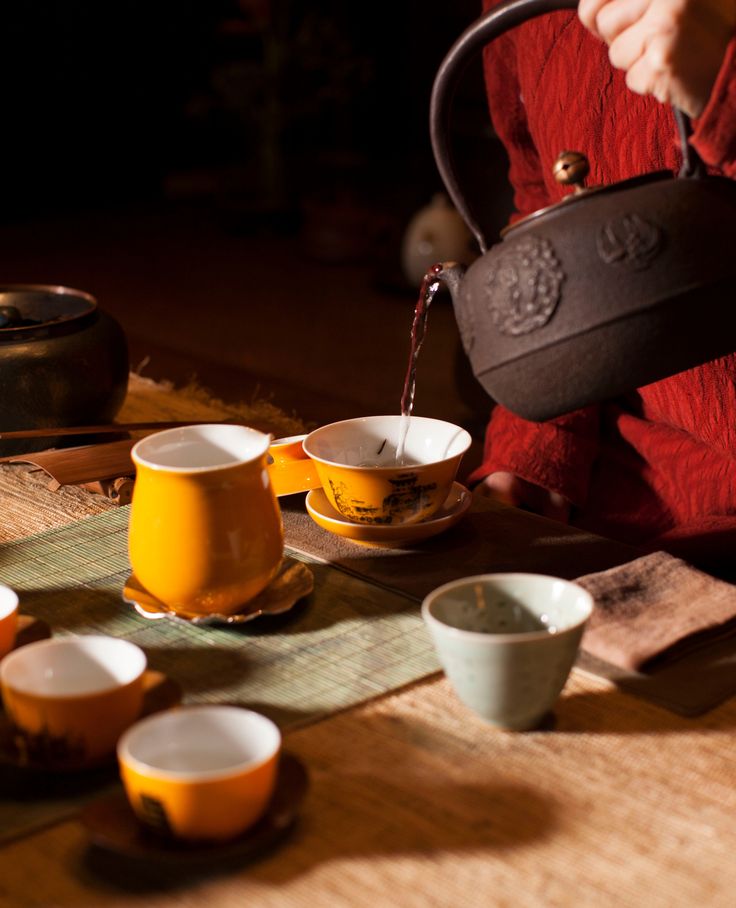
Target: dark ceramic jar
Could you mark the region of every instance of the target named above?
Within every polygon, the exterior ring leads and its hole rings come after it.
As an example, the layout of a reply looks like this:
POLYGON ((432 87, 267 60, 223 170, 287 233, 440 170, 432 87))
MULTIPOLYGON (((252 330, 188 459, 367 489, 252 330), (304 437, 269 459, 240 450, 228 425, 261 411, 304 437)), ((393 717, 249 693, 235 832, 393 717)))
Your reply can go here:
POLYGON ((2 441, 2 432, 35 428, 86 425, 111 422, 119 410, 126 395, 129 370, 127 343, 122 328, 112 317, 100 310, 94 297, 84 292, 62 286, 40 285, 0 285, 0 454, 5 455, 47 448, 54 443, 53 437, 27 440, 2 441))

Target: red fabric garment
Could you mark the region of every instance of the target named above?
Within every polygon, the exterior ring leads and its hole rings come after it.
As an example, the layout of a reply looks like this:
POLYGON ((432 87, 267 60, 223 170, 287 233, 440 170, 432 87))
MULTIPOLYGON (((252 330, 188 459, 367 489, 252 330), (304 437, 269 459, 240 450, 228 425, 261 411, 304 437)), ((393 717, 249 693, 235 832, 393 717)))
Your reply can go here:
MULTIPOLYGON (((497 405, 488 427, 483 465, 470 477, 476 481, 496 470, 507 470, 572 500, 574 525, 645 547, 666 547, 687 558, 691 544, 701 563, 725 552, 736 566, 736 355, 729 356, 650 385, 622 398, 542 424, 529 423, 497 405)), ((532 20, 500 37, 486 49, 484 60, 490 110, 494 125, 509 153, 518 217, 559 200, 566 191, 552 177, 552 163, 563 148, 583 151, 591 163, 591 184, 607 184, 659 169, 679 170, 681 155, 672 110, 652 98, 636 95, 626 88, 624 75, 610 66, 606 46, 584 29, 573 12, 557 12, 532 20)), ((695 126, 692 141, 711 170, 736 178, 736 38, 730 45, 707 108, 695 126)), ((498 0, 485 0, 486 9, 498 0)))

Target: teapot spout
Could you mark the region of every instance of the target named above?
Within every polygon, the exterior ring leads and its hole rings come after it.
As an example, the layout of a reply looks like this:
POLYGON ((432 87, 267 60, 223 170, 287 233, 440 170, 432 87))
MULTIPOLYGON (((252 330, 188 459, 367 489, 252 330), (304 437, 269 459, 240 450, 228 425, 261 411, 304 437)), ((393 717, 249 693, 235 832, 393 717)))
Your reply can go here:
POLYGON ((455 262, 445 262, 434 266, 431 272, 434 280, 439 280, 443 282, 448 289, 452 298, 454 304, 457 300, 459 289, 466 271, 466 266, 455 262))

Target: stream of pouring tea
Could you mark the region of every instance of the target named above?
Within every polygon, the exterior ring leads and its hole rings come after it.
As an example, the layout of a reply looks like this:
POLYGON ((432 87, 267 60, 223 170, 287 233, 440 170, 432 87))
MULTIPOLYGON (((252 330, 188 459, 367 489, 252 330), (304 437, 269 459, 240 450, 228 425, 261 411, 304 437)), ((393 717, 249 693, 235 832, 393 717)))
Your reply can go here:
POLYGON ((402 466, 404 459, 404 452, 415 395, 417 359, 426 334, 429 308, 440 286, 439 274, 444 267, 439 263, 432 266, 424 276, 414 314, 410 337, 410 350, 407 370, 400 405, 401 417, 396 455, 396 463, 402 466))

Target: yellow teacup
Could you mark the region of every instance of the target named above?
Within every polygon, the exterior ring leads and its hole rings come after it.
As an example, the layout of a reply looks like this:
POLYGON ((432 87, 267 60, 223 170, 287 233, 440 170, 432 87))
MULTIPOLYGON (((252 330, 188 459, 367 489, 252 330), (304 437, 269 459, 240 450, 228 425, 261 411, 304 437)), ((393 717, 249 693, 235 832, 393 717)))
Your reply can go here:
POLYGON ((12 650, 15 643, 19 600, 15 591, 4 585, 0 584, 0 659, 12 650))
POLYGON ((207 705, 185 707, 152 716, 137 723, 121 737, 117 750, 122 779, 130 805, 140 821, 160 834, 188 840, 228 840, 250 828, 263 814, 274 792, 281 742, 280 732, 274 722, 259 714, 236 706, 207 705))
POLYGON ((146 656, 138 646, 123 639, 98 635, 87 635, 38 641, 19 648, 4 658, 0 664, 0 682, 6 712, 14 729, 15 739, 29 761, 55 768, 76 768, 94 764, 114 753, 118 738, 140 715, 143 703, 143 677, 146 667, 146 656))
POLYGON ((270 436, 243 426, 212 424, 168 430, 148 436, 133 447, 132 456, 137 468, 131 509, 129 533, 129 556, 136 577, 146 590, 172 610, 188 615, 232 614, 262 591, 276 574, 283 555, 282 519, 266 465, 270 436))
POLYGON ((333 507, 346 519, 358 523, 382 525, 403 525, 417 523, 432 516, 443 505, 449 494, 463 455, 472 442, 468 431, 448 422, 424 417, 395 415, 362 417, 330 424, 311 432, 303 442, 304 451, 314 460, 324 491, 333 507))

